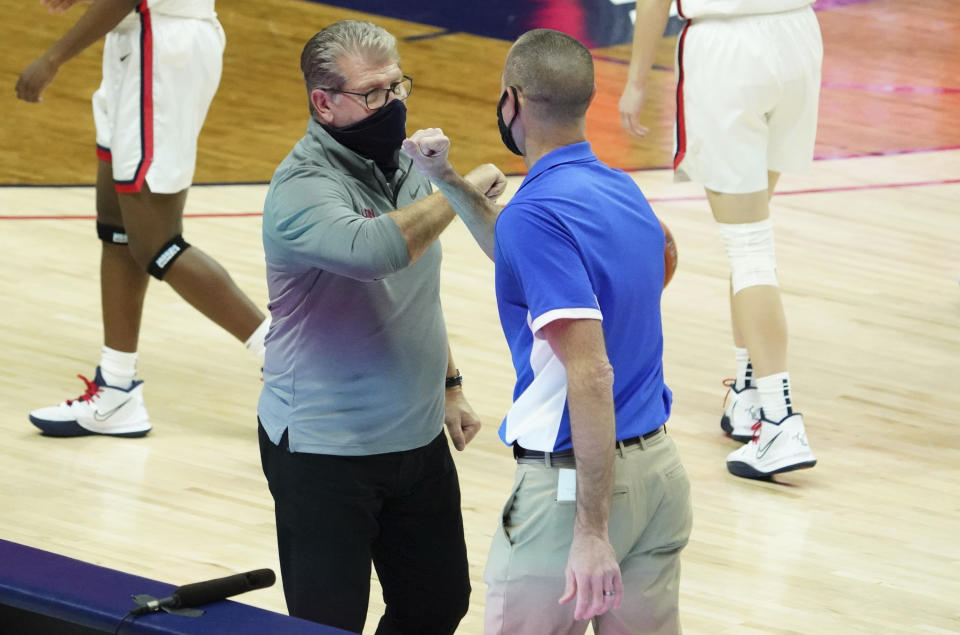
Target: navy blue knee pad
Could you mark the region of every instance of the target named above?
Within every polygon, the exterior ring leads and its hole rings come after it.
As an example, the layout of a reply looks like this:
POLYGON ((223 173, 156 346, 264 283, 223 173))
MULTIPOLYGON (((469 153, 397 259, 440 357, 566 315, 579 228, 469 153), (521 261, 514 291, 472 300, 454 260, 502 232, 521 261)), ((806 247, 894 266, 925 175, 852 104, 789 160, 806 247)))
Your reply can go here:
POLYGON ((128 245, 128 238, 124 227, 98 222, 96 224, 98 237, 101 241, 112 244, 124 245, 128 245))
POLYGON ((182 238, 182 235, 177 235, 168 241, 156 254, 148 267, 148 272, 158 280, 162 280, 169 269, 179 256, 191 246, 182 238))

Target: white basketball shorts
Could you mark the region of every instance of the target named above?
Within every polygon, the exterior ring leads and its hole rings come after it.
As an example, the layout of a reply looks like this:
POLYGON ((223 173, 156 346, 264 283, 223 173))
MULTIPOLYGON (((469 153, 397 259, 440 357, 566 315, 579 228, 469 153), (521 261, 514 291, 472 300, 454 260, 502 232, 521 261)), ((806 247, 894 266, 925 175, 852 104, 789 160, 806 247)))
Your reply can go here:
POLYGON ((746 193, 767 190, 769 171, 783 172, 807 169, 812 161, 815 141, 823 49, 818 21, 811 6, 799 10, 773 14, 714 19, 694 19, 686 25, 678 41, 677 52, 677 117, 674 165, 676 180, 693 180, 714 191, 725 193, 746 193))
POLYGON ((140 192, 145 181, 154 193, 175 193, 190 187, 195 167, 198 135, 220 80, 225 37, 218 20, 186 19, 151 15, 148 9, 139 9, 139 24, 127 29, 116 29, 107 35, 104 48, 102 84, 92 97, 98 158, 111 162, 116 190, 121 193, 140 192))

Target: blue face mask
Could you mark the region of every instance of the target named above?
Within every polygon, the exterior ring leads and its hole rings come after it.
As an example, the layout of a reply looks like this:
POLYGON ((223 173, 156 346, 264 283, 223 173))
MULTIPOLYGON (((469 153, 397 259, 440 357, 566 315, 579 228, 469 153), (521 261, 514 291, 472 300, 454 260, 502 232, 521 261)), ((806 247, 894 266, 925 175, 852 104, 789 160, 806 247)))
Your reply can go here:
POLYGON ((514 114, 509 124, 506 123, 502 114, 502 107, 506 100, 508 95, 505 90, 498 104, 497 110, 498 126, 502 141, 508 150, 517 155, 523 156, 523 152, 518 147, 511 131, 511 127, 516 120, 519 114, 519 102, 516 88, 510 86, 509 88, 513 93, 515 105, 514 114))
POLYGON ((403 101, 395 99, 369 116, 357 122, 341 128, 323 127, 339 143, 360 155, 374 161, 388 179, 392 177, 398 168, 398 162, 400 146, 406 137, 406 108, 403 101))

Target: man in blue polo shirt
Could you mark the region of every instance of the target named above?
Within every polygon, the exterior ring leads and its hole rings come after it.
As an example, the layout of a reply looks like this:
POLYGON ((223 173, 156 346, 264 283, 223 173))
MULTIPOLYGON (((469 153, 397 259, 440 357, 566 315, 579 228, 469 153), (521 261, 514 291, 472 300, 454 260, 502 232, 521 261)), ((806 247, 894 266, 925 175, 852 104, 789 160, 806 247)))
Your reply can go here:
POLYGON ((529 171, 516 195, 501 212, 454 172, 447 159, 449 142, 438 129, 420 131, 404 142, 404 151, 435 182, 495 264, 496 290, 501 320, 517 374, 514 402, 499 430, 502 440, 512 446, 518 465, 514 488, 503 510, 501 526, 493 541, 485 573, 488 588, 485 621, 487 633, 582 633, 593 617, 596 633, 679 633, 678 605, 679 553, 688 541, 692 517, 687 475, 664 425, 670 414, 671 393, 663 381, 660 299, 664 278, 664 234, 656 217, 630 177, 599 162, 585 139, 585 113, 594 93, 593 57, 580 42, 562 33, 541 29, 521 35, 509 52, 504 69, 498 115, 504 145, 524 158, 529 171))

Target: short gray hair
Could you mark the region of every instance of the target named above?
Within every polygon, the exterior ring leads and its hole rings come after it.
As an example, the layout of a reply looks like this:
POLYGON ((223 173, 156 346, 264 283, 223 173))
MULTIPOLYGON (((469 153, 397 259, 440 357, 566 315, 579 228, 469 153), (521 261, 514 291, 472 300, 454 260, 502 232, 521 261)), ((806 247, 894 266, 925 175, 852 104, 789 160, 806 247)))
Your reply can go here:
POLYGON ((509 86, 514 86, 523 93, 533 109, 540 116, 556 123, 567 123, 583 117, 591 101, 594 90, 594 67, 592 55, 586 47, 576 39, 564 33, 548 29, 536 29, 525 33, 518 38, 509 51, 503 72, 504 82, 509 86))
POLYGON ((313 36, 306 44, 301 55, 301 66, 308 96, 314 89, 321 88, 342 89, 347 81, 336 64, 344 56, 355 55, 376 61, 390 59, 399 64, 400 58, 395 37, 381 27, 369 22, 354 20, 345 20, 329 25, 313 36))

